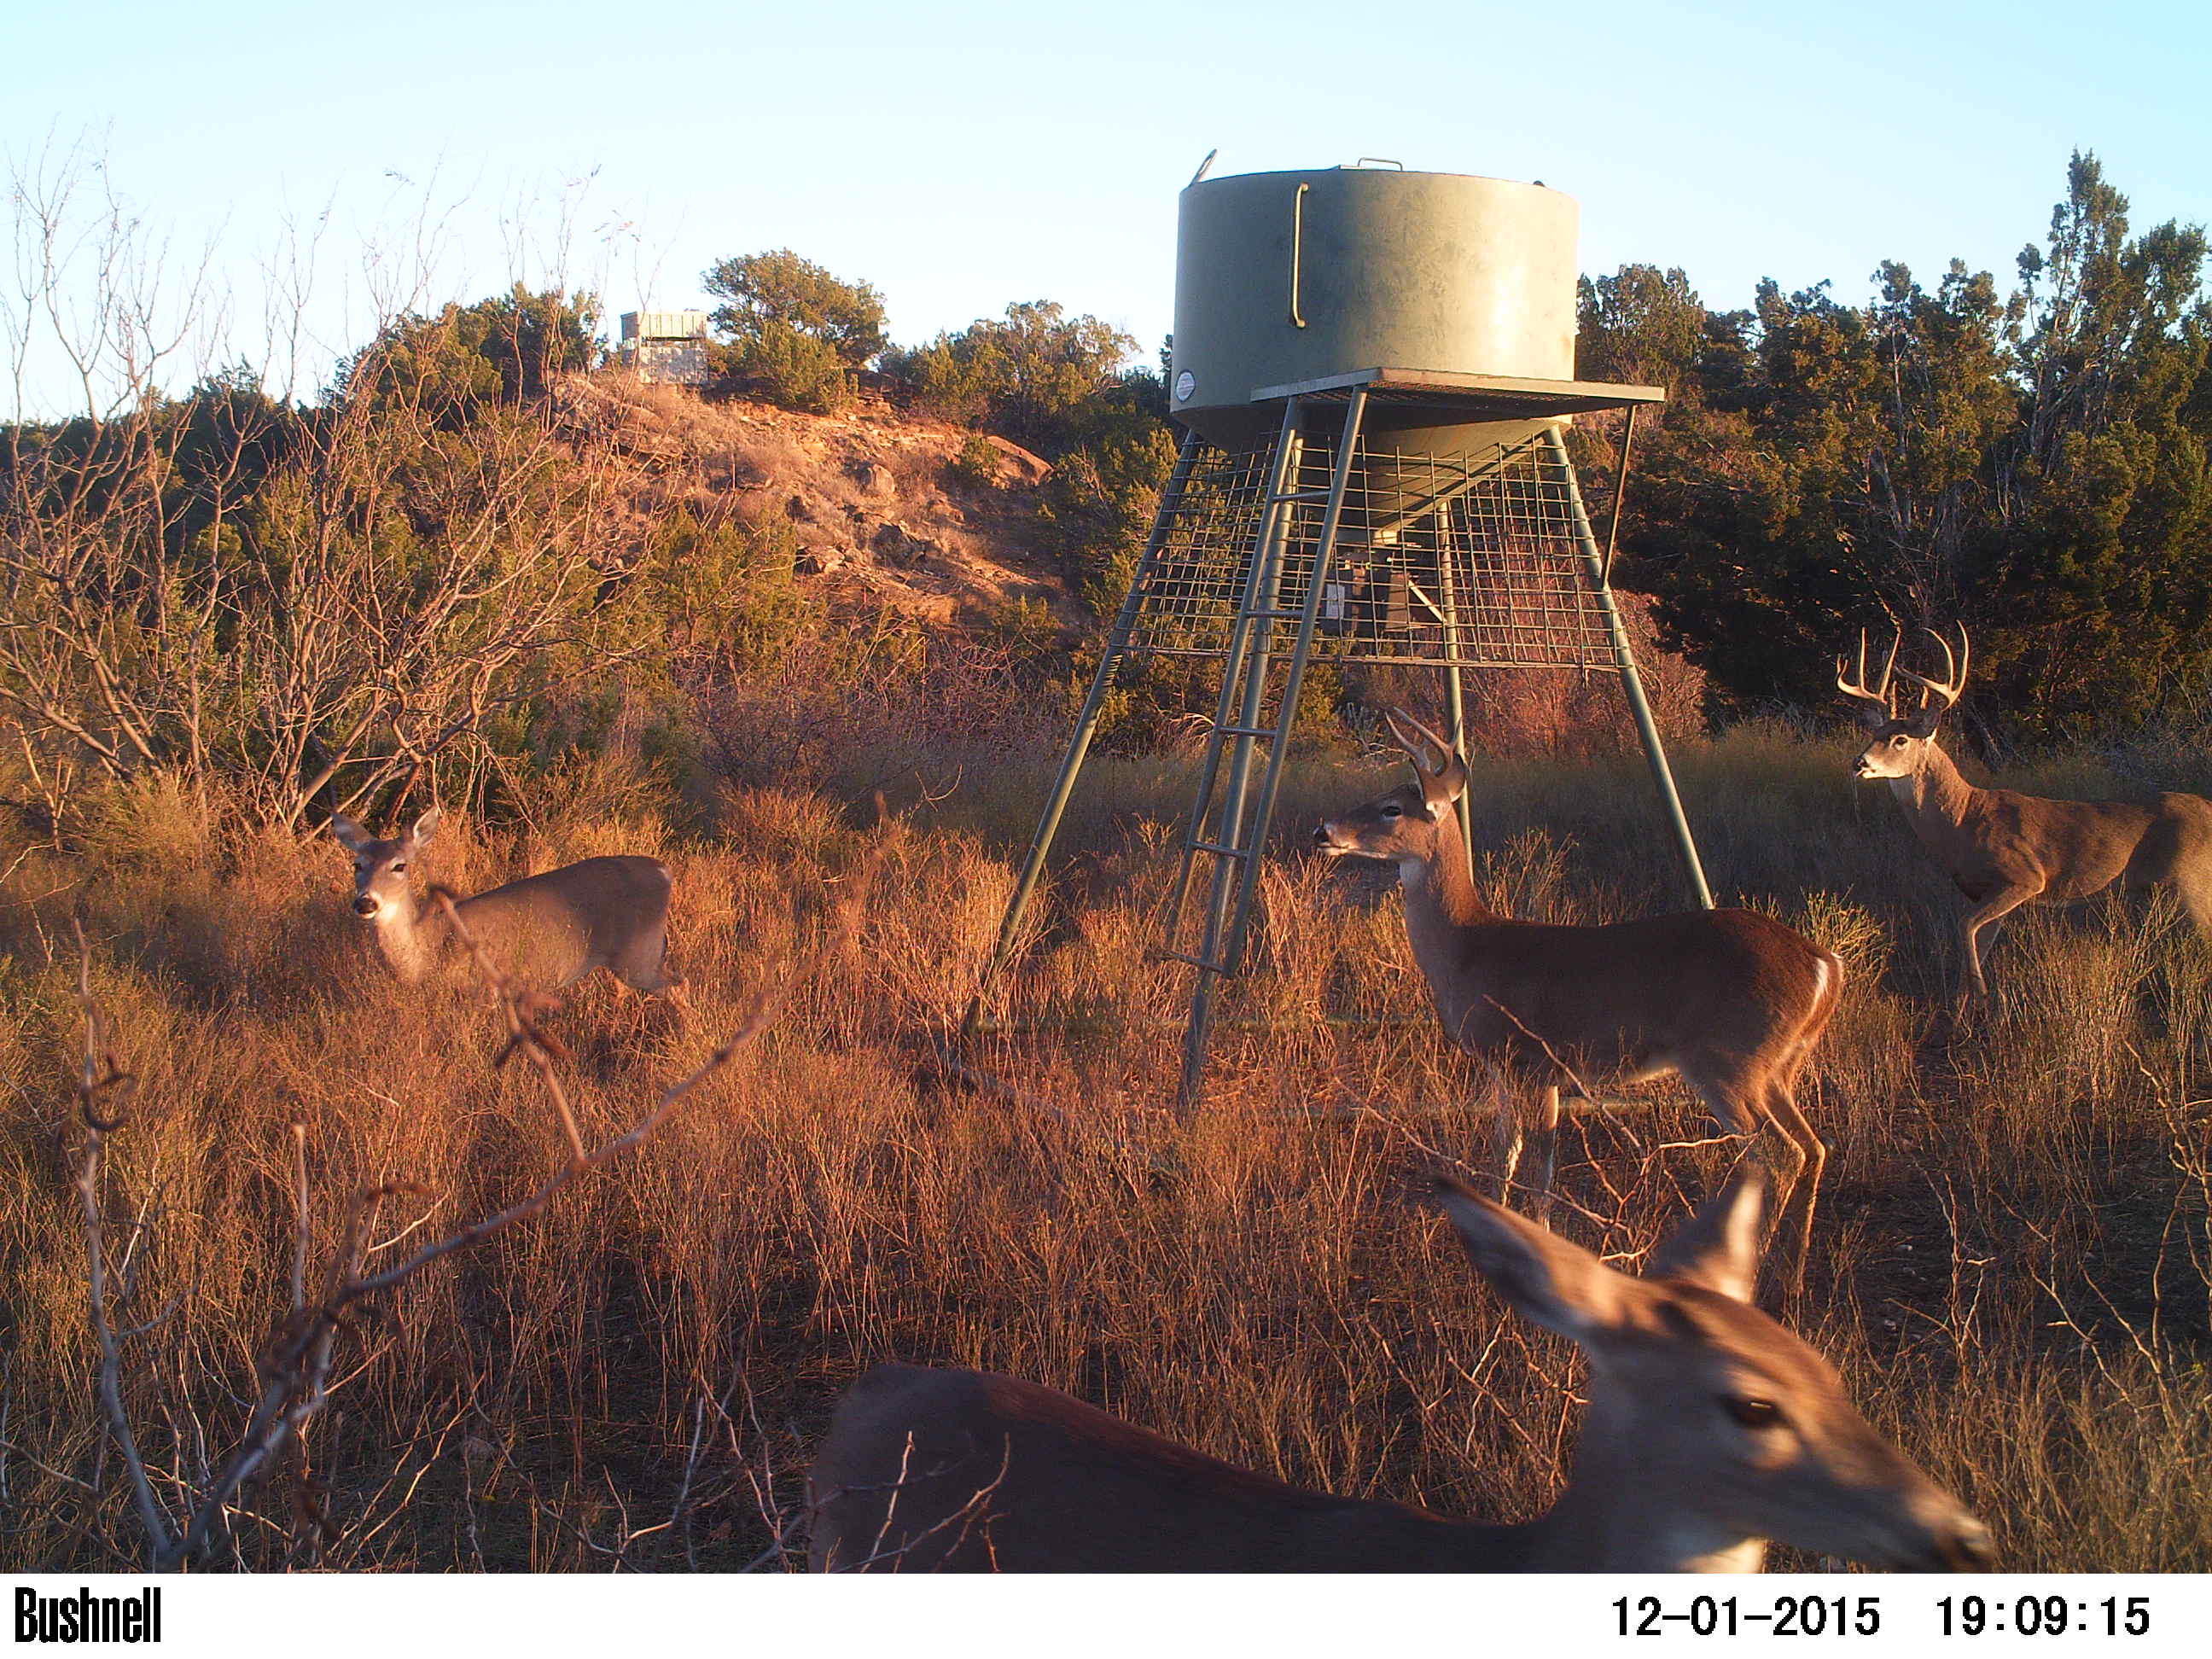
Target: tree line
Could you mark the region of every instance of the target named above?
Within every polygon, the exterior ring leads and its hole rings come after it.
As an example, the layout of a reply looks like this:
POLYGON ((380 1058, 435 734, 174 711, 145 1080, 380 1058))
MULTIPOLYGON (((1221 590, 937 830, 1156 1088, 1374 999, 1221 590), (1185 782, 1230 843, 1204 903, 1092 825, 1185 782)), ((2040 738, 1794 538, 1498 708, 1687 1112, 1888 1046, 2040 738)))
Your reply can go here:
MULTIPOLYGON (((788 535, 687 517, 642 528, 620 499, 623 463, 561 408, 562 379, 605 361, 596 295, 520 287, 475 303, 392 316, 307 401, 273 398, 250 364, 222 369, 174 398, 146 383, 100 412, 0 426, 0 711, 10 799, 59 803, 73 778, 174 769, 234 781, 279 823, 363 802, 461 749, 477 754, 479 782, 599 744, 651 683, 672 709, 686 702, 672 653, 736 675, 798 627, 788 535)), ((1709 307, 1680 270, 1632 264, 1582 283, 1580 374, 1667 386, 1670 402, 1637 432, 1618 579, 1653 596, 1668 639, 1702 667, 1724 709, 1831 708, 1830 661, 1860 630, 1966 623, 1975 640, 1976 706, 2001 737, 2090 735, 2202 718, 2212 673, 2212 323, 2203 228, 2168 223, 2138 232, 2094 155, 2078 155, 2044 240, 2023 250, 2010 288, 1956 263, 1931 285, 1887 262, 1864 304, 1765 282, 1747 308, 1709 307)), ((891 343, 878 291, 781 249, 713 266, 714 391, 831 409, 866 386, 918 412, 1027 446, 1055 464, 1022 532, 1059 561, 1091 619, 1088 641, 1033 617, 1003 636, 1035 678, 1074 683, 1126 587, 1176 448, 1162 380, 1125 333, 1043 300, 909 346, 891 343)), ((1186 687, 1171 664, 1125 689, 1138 736, 1180 708, 1186 687)), ((1605 495, 1617 425, 1594 420, 1575 433, 1596 500, 1605 495)), ((101 345, 116 362, 152 361, 122 333, 101 345)), ((136 326, 118 305, 100 326, 136 326)))
MULTIPOLYGON (((1660 384, 1670 395, 1634 448, 1618 580, 1653 597, 1667 641, 1702 667, 1723 709, 1829 707, 1832 658, 1860 633, 1966 624, 1975 642, 1976 707, 1984 738, 2093 736, 2205 717, 2212 682, 2212 325, 2203 228, 2168 222, 2140 232, 2094 155, 2075 153, 2043 240, 2023 246, 2010 289, 1956 260, 1930 285, 1899 261, 1881 262, 1866 302, 1846 303, 1826 281, 1791 291, 1770 278, 1741 309, 1707 307, 1681 270, 1633 264, 1580 283, 1578 371, 1583 378, 1660 384)), ((798 406, 830 407, 872 369, 903 402, 1037 447, 1069 473, 1041 516, 1102 613, 1118 598, 1173 453, 1158 374, 1120 369, 1136 342, 1042 301, 909 349, 888 343, 880 296, 785 251, 722 262, 708 273, 725 382, 798 406)), ((1621 418, 1586 422, 1576 439, 1583 465, 1607 484, 1621 418)))
MULTIPOLYGON (((1579 360, 1583 377, 1664 385, 1669 404, 1636 434, 1618 580, 1655 595, 1662 626, 1733 708, 1829 706, 1832 657, 1859 633, 1966 623, 1973 637, 1976 705, 1998 736, 2091 736, 2204 717, 2212 668, 2212 301, 2206 298, 2204 228, 2172 222, 2132 232, 2128 204, 2093 155, 2076 154, 2044 240, 2022 249, 2010 289, 1954 260, 1931 287, 1899 262, 1881 263, 1865 304, 1844 304, 1825 283, 1792 292, 1765 281, 1747 309, 1709 308, 1680 270, 1632 264, 1581 284, 1579 360)), ((1583 434, 1587 459, 1605 467, 1611 428, 1583 434)))

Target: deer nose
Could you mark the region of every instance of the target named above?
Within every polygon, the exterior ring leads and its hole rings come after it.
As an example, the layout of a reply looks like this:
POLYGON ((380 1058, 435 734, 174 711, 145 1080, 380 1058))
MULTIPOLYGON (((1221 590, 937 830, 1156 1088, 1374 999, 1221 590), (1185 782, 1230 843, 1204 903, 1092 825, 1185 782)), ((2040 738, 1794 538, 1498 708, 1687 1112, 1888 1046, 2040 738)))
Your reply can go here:
POLYGON ((363 894, 356 896, 352 904, 352 908, 356 915, 364 918, 373 916, 379 908, 378 902, 373 896, 363 894))
POLYGON ((1326 848, 1333 844, 1334 839, 1330 825, 1325 822, 1316 825, 1310 835, 1311 843, 1317 848, 1326 848))

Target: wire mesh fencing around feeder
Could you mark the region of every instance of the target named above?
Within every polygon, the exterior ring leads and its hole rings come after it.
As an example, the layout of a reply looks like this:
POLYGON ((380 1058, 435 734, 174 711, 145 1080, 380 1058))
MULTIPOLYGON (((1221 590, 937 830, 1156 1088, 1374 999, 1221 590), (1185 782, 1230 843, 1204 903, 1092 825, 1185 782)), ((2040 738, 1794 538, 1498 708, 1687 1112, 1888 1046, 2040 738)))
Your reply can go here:
MULTIPOLYGON (((1611 670, 1616 660, 1596 578, 1575 533, 1570 478, 1538 436, 1453 453, 1416 454, 1360 448, 1354 459, 1310 650, 1315 664, 1359 662, 1433 667, 1611 670)), ((1243 451, 1203 449, 1179 498, 1167 505, 1163 546, 1141 591, 1130 652, 1225 658, 1252 561, 1262 556, 1253 534, 1268 480, 1271 447, 1243 451)), ((1318 499, 1290 505, 1283 517, 1272 611, 1295 614, 1305 607, 1318 555, 1323 510, 1318 499)), ((1319 498, 1327 493, 1335 457, 1310 444, 1299 458, 1297 492, 1319 498)), ((1290 631, 1287 617, 1262 623, 1290 631)))

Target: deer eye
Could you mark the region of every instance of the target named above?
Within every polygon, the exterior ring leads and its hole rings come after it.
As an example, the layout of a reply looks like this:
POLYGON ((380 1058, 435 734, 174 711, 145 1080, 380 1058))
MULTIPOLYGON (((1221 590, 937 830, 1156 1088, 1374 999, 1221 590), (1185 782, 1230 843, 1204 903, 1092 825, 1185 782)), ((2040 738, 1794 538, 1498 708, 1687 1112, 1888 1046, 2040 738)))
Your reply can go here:
POLYGON ((1396 803, 1385 805, 1381 810, 1380 816, 1386 818, 1396 818, 1402 816, 1404 808, 1396 803))
POLYGON ((390 867, 394 873, 404 873, 407 866, 404 860, 400 860, 393 863, 390 867))
POLYGON ((1749 1429, 1763 1429, 1773 1426, 1781 1421, 1782 1414, 1778 1406, 1768 1400, 1749 1396, 1730 1395, 1723 1397, 1721 1403, 1724 1411, 1738 1424, 1749 1429))
POLYGON ((1890 741, 1893 747, 1901 747, 1905 745, 1907 739, 1904 734, 1898 734, 1893 736, 1890 741))

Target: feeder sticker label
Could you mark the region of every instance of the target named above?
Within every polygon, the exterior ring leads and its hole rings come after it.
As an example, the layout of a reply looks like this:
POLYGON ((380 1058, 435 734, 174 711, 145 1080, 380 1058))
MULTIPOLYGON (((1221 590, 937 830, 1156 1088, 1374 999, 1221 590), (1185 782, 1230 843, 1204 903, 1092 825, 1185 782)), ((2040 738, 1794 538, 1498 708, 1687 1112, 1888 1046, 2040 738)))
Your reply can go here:
POLYGON ((1195 387, 1194 377, 1191 372, 1186 370, 1178 375, 1175 383, 1175 394, 1177 401, 1186 401, 1194 394, 1195 387))
POLYGON ((1345 617, 1348 596, 1347 585, 1337 582, 1325 582, 1324 586, 1322 613, 1327 620, 1340 622, 1345 617))

